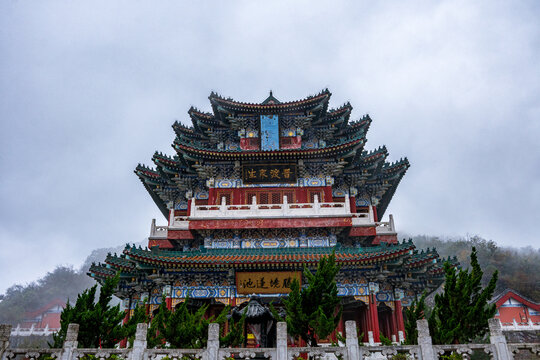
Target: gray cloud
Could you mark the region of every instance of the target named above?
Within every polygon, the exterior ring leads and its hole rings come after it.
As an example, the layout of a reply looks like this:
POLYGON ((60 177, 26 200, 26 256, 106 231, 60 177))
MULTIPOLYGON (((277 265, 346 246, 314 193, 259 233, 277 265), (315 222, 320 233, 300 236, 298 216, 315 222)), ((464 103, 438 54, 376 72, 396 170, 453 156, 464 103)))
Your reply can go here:
POLYGON ((163 219, 132 172, 138 161, 148 163, 155 149, 172 154, 173 133, 170 126, 176 119, 187 122, 187 109, 192 105, 209 111, 207 98, 211 89, 243 101, 262 102, 270 88, 280 100, 298 99, 329 86, 334 107, 351 100, 354 118, 369 112, 374 120, 368 138, 367 149, 386 144, 392 160, 408 155, 412 166, 395 195, 388 213, 395 213, 397 227, 405 232, 458 235, 479 234, 503 245, 538 246, 535 226, 540 218, 539 151, 540 119, 540 46, 539 7, 534 1, 515 3, 484 1, 432 1, 368 3, 290 2, 207 2, 194 6, 187 2, 72 2, 66 1, 32 2, 5 1, 0 4, 0 163, 2 170, 0 193, 0 292, 14 282, 29 282, 57 264, 79 264, 93 248, 140 241, 147 235, 151 217, 163 219))

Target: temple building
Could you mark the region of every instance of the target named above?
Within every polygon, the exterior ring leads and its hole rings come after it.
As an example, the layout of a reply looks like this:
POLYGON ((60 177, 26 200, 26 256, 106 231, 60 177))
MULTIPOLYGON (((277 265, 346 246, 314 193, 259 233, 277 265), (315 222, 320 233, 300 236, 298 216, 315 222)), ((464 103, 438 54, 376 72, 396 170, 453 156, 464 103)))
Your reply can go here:
MULTIPOLYGON (((372 120, 368 114, 351 122, 352 107, 349 103, 329 109, 330 92, 326 90, 298 101, 281 102, 272 94, 261 103, 244 103, 212 93, 209 97, 211 113, 192 108, 188 112, 192 124, 188 126, 176 121, 172 126, 176 136, 173 144, 174 156, 156 152, 152 158, 154 166, 137 165, 135 172, 166 220, 166 225, 158 225, 152 220, 147 248, 126 245, 122 255, 108 255, 103 264, 94 264, 88 273, 100 282, 120 272, 120 283, 116 293, 130 310, 142 301, 147 301, 150 312, 156 311, 164 294, 169 309, 188 298, 194 304, 210 304, 209 311, 215 313, 228 304, 237 310, 252 304, 255 317, 263 318, 268 315, 264 308, 271 301, 279 305, 280 298, 287 295, 292 278, 303 280, 302 268, 315 269, 320 258, 334 252, 341 269, 336 279, 344 310, 338 330, 343 333, 343 321, 355 319, 366 342, 370 333, 378 343, 380 333, 398 342, 404 335, 403 306, 408 306, 419 293, 437 288, 443 281, 442 261, 435 250, 418 251, 411 241, 398 242, 393 215, 381 221, 395 192, 410 164, 406 158, 391 163, 386 161, 389 152, 384 146, 369 150, 365 148, 366 136, 372 120)), ((249 334, 257 346, 270 345, 272 341, 263 336, 271 330, 250 326, 249 334)))

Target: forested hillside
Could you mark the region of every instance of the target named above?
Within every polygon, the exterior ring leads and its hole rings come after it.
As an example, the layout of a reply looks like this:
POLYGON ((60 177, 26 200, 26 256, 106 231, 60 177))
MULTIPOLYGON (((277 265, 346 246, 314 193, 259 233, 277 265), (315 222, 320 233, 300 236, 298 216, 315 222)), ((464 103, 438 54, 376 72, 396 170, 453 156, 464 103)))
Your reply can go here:
POLYGON ((462 266, 468 267, 471 248, 475 246, 478 253, 478 259, 485 275, 483 281, 485 286, 495 269, 499 269, 499 278, 495 294, 499 293, 505 289, 511 288, 534 301, 540 302, 540 249, 535 249, 531 247, 522 248, 500 247, 492 241, 486 240, 478 236, 456 239, 445 239, 429 236, 412 236, 402 235, 401 238, 411 238, 418 249, 436 248, 441 257, 456 256, 462 266))
MULTIPOLYGON (((483 239, 477 236, 469 238, 447 239, 430 236, 409 236, 403 233, 400 238, 412 238, 418 250, 435 247, 442 257, 457 256, 461 266, 469 266, 469 257, 472 246, 477 248, 479 261, 486 275, 483 280, 488 281, 495 268, 499 270, 499 280, 496 293, 508 288, 513 288, 523 295, 535 301, 540 301, 540 249, 526 248, 521 249, 501 247, 497 246, 494 242, 483 239)), ((74 301, 79 293, 95 283, 86 273, 91 263, 102 261, 108 252, 115 252, 119 253, 123 250, 123 246, 116 248, 109 248, 94 250, 87 258, 84 265, 78 270, 71 267, 58 267, 34 283, 23 285, 14 285, 7 290, 0 304, 0 323, 10 323, 15 325, 23 320, 25 312, 34 310, 57 298, 74 301)))
POLYGON ((74 302, 80 292, 94 284, 94 280, 85 274, 92 262, 96 262, 103 261, 108 252, 121 252, 125 246, 116 248, 104 248, 95 250, 89 255, 80 269, 74 269, 73 267, 59 266, 35 282, 26 285, 16 284, 7 289, 0 304, 0 323, 7 323, 15 326, 23 320, 26 312, 38 309, 53 300, 58 299, 74 302))

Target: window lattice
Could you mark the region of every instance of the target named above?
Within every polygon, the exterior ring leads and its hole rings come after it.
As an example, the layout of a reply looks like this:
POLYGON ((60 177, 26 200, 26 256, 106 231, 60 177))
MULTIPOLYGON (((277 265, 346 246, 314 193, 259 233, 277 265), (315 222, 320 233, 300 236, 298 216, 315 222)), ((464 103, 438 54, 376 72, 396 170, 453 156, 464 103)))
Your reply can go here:
POLYGON ((259 202, 257 203, 264 204, 269 204, 269 198, 268 193, 260 193, 259 196, 259 202))

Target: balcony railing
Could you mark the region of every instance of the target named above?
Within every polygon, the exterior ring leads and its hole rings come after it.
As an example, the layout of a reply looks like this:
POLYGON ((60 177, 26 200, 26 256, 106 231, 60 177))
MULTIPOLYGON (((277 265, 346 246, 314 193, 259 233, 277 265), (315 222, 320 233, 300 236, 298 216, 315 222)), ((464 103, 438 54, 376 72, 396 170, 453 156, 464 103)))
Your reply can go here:
POLYGON ((377 235, 392 235, 396 233, 395 228, 393 216, 391 213, 389 216, 389 221, 385 222, 377 222, 376 225, 376 231, 377 235))
POLYGON ((152 221, 149 239, 167 239, 168 231, 168 226, 156 226, 156 219, 152 219, 152 221))
POLYGON ((257 204, 254 196, 251 204, 241 205, 227 205, 223 197, 221 205, 195 205, 195 201, 191 200, 190 216, 177 216, 174 210, 170 212, 169 226, 157 226, 154 218, 152 221, 149 239, 156 240, 167 239, 168 230, 189 230, 189 220, 218 219, 243 219, 266 218, 299 218, 322 217, 351 217, 352 226, 376 227, 376 235, 392 235, 396 234, 393 215, 389 214, 389 221, 376 223, 372 207, 369 207, 367 212, 359 213, 351 213, 349 200, 347 196, 344 202, 334 202, 320 203, 315 195, 313 203, 295 203, 289 204, 285 195, 282 204, 257 204))
POLYGON ((320 203, 316 195, 313 203, 293 203, 289 204, 285 195, 282 204, 257 204, 256 197, 253 197, 251 204, 241 205, 227 205, 225 198, 222 198, 222 203, 219 205, 196 205, 193 200, 191 204, 189 220, 210 219, 236 219, 259 218, 272 218, 325 217, 351 217, 350 205, 348 197, 345 198, 345 202, 336 202, 320 203))

